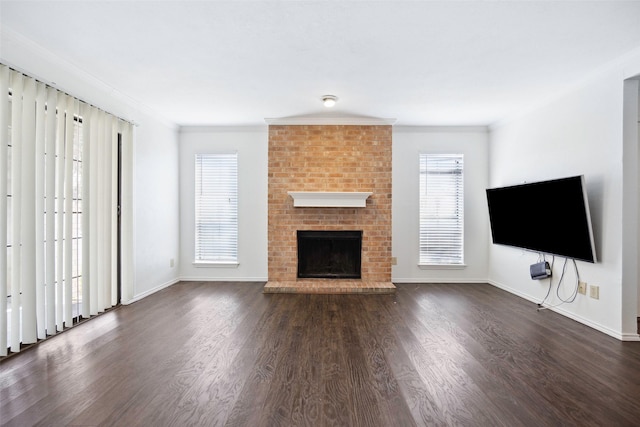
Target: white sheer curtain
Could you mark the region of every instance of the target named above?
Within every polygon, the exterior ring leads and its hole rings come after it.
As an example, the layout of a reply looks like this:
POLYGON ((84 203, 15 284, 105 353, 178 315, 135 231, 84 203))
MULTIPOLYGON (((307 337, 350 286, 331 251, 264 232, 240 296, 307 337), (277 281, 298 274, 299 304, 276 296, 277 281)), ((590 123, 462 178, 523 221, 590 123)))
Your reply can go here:
POLYGON ((118 245, 117 222, 118 137, 129 151, 133 133, 131 124, 0 64, 0 356, 19 351, 21 344, 30 344, 71 326, 75 319, 91 317, 117 304, 117 255, 118 245))

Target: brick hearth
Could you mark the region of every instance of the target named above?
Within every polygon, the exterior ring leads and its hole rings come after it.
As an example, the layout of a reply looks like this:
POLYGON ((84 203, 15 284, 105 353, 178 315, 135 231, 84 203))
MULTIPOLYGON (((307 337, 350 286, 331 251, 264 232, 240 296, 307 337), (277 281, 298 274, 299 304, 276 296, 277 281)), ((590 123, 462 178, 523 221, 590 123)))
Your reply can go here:
POLYGON ((358 293, 367 294, 383 294, 394 293, 396 288, 391 282, 367 282, 359 280, 336 280, 318 279, 316 280, 303 279, 291 282, 285 282, 269 281, 264 288, 264 293, 301 293, 324 294, 358 293))

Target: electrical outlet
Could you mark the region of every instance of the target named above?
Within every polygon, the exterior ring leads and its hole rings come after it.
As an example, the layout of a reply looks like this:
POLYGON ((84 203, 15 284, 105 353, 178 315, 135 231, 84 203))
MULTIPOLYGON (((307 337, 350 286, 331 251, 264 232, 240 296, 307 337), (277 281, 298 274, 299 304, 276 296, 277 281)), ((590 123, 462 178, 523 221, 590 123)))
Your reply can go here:
POLYGON ((391 265, 397 265, 397 257, 392 257, 391 260, 391 265))
POLYGON ((589 289, 590 293, 590 297, 594 299, 599 299, 599 286, 594 285, 590 285, 589 289))
POLYGON ((578 293, 584 295, 586 295, 587 291, 587 283, 583 281, 579 281, 578 284, 578 293))
POLYGON ((172 259, 174 258, 170 259, 170 267, 173 268, 174 266, 174 259, 172 259))

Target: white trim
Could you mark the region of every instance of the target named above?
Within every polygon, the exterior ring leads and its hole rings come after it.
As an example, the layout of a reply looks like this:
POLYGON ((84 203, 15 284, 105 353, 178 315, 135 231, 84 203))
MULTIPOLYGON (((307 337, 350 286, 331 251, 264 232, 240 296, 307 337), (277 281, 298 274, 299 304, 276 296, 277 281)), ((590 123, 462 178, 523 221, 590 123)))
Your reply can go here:
POLYGON ((393 133, 418 133, 422 134, 427 133, 446 133, 451 132, 456 134, 465 132, 474 133, 489 133, 489 127, 480 125, 472 126, 462 125, 440 126, 436 126, 432 125, 428 126, 422 125, 398 125, 393 127, 393 133))
POLYGON ((218 261, 220 262, 212 261, 195 261, 191 264, 195 267, 202 268, 236 268, 239 266, 239 262, 235 261, 218 261))
POLYGON ((366 207, 366 199, 374 193, 368 192, 301 192, 289 191, 288 193, 294 200, 293 207, 366 207))
POLYGON ((465 264, 418 264, 418 267, 423 270, 435 270, 439 269, 446 270, 461 270, 466 268, 468 266, 465 264))
POLYGON ((193 259, 194 265, 207 266, 218 265, 238 267, 238 248, 239 228, 238 223, 239 189, 239 154, 235 151, 230 153, 195 153, 194 157, 195 203, 195 253, 193 259))
POLYGON ((418 155, 419 189, 419 197, 418 236, 419 240, 418 265, 464 265, 464 242, 465 238, 464 227, 464 153, 453 153, 447 154, 420 151, 418 155))
POLYGON ((218 125, 180 125, 178 132, 181 134, 211 132, 229 133, 246 132, 267 133, 269 129, 267 125, 218 125))
POLYGON ((396 123, 397 119, 393 118, 383 118, 356 116, 292 116, 294 117, 274 118, 265 118, 265 122, 270 125, 372 125, 392 125, 396 123))
POLYGON ((241 282, 256 283, 254 282, 266 283, 269 279, 266 277, 192 277, 188 276, 186 277, 181 277, 179 281, 183 282, 187 281, 192 282, 192 281, 203 282, 241 282))
POLYGON ((121 305, 128 305, 138 301, 148 296, 166 288, 180 282, 180 279, 173 279, 169 281, 156 287, 134 296, 132 299, 125 301, 121 301, 121 305))
MULTIPOLYGON (((561 307, 550 307, 545 309, 555 312, 594 329, 621 341, 640 341, 640 337, 636 334, 628 334, 613 330, 606 326, 597 323, 583 317, 570 312, 561 307)), ((491 285, 532 302, 539 303, 540 301, 527 294, 521 292, 516 289, 491 280, 487 282, 491 285)))
POLYGON ((621 336, 620 340, 623 341, 636 342, 640 342, 640 335, 636 334, 621 334, 621 336))
MULTIPOLYGON (((393 285, 412 284, 448 283, 455 284, 467 284, 471 286, 478 284, 488 284, 535 303, 539 302, 529 295, 519 292, 514 289, 494 281, 483 279, 470 280, 440 279, 398 278, 392 278, 393 285)), ((268 282, 268 277, 255 277, 251 278, 247 277, 208 278, 198 277, 181 277, 172 280, 136 296, 132 299, 128 301, 122 301, 122 305, 128 305, 138 301, 154 293, 180 282, 235 282, 264 283, 268 282)), ((550 308, 548 309, 560 314, 608 335, 621 341, 634 342, 640 342, 640 335, 636 334, 620 333, 609 328, 590 321, 560 308, 550 308)))
POLYGON ((488 282, 486 278, 477 279, 463 278, 465 279, 445 278, 396 278, 392 277, 392 283, 397 284, 467 284, 472 285, 483 284, 487 284, 488 282))
POLYGON ((259 283, 265 283, 269 280, 265 277, 245 278, 218 278, 220 277, 213 278, 191 277, 182 277, 173 279, 152 289, 146 291, 127 301, 122 301, 121 305, 128 305, 141 300, 157 292, 176 284, 183 282, 236 282, 259 283))
MULTIPOLYGON (((471 285, 478 284, 489 284, 533 303, 539 303, 539 300, 527 294, 520 292, 516 289, 502 284, 498 282, 486 279, 467 279, 463 280, 449 279, 436 279, 430 278, 426 279, 418 278, 392 278, 392 282, 396 285, 407 284, 427 284, 436 283, 467 284, 471 285)), ((611 329, 605 326, 576 315, 567 311, 560 307, 553 307, 547 309, 585 325, 621 341, 634 342, 640 342, 640 335, 631 333, 622 333, 611 329)))

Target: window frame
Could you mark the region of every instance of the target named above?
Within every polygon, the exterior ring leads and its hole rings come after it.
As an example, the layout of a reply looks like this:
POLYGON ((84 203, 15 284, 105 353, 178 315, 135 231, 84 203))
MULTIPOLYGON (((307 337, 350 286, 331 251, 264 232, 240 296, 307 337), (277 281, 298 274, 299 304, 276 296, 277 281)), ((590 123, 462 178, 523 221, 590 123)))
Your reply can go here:
POLYGON ((418 240, 418 266, 422 269, 461 269, 466 267, 464 254, 465 250, 464 239, 465 230, 464 223, 464 153, 441 153, 419 152, 419 174, 418 216, 419 233, 418 240), (435 212, 429 210, 429 200, 434 197, 440 197, 437 193, 443 183, 438 184, 430 190, 436 190, 436 194, 429 195, 428 179, 430 174, 434 175, 438 171, 429 170, 429 159, 433 161, 439 160, 445 163, 445 168, 441 170, 439 174, 456 174, 454 193, 449 200, 441 200, 435 212), (429 238, 427 228, 436 229, 436 222, 444 221, 453 222, 453 232, 458 240, 445 246, 439 245, 442 249, 429 252, 428 243, 424 241, 429 238), (457 166, 446 169, 446 161, 456 162, 457 166), (442 214, 441 209, 454 211, 447 215, 442 214), (427 223, 429 215, 433 221, 431 224, 427 223))
MULTIPOLYGON (((197 267, 226 267, 233 268, 239 265, 239 218, 238 214, 239 210, 239 200, 238 196, 239 180, 239 161, 237 152, 221 151, 223 152, 203 152, 195 153, 194 158, 194 244, 193 266, 197 267), (209 257, 206 254, 202 255, 202 250, 206 251, 206 248, 199 247, 201 234, 199 230, 201 221, 199 217, 201 208, 200 207, 201 200, 199 193, 202 182, 202 164, 198 165, 204 158, 208 158, 210 162, 231 162, 232 170, 225 170, 222 172, 228 176, 215 175, 212 179, 225 180, 230 178, 229 174, 234 175, 235 179, 230 182, 225 181, 225 183, 231 186, 232 193, 227 195, 232 204, 231 211, 232 217, 225 220, 232 222, 231 232, 232 244, 225 249, 221 247, 209 248, 218 252, 209 257), (235 248, 230 256, 223 253, 230 248, 235 248), (217 157, 217 160, 211 160, 217 157)), ((220 209, 224 210, 225 206, 215 205, 221 214, 220 209)), ((217 197, 222 197, 219 193, 217 197)))

